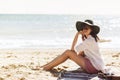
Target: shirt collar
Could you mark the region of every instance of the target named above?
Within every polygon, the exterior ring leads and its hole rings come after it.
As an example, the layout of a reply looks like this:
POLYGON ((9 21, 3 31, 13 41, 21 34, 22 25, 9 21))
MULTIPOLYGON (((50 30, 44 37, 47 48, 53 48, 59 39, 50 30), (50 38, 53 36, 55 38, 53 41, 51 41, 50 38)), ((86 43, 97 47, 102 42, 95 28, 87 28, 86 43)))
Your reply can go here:
POLYGON ((89 35, 88 36, 87 38, 91 38, 93 36, 89 35))

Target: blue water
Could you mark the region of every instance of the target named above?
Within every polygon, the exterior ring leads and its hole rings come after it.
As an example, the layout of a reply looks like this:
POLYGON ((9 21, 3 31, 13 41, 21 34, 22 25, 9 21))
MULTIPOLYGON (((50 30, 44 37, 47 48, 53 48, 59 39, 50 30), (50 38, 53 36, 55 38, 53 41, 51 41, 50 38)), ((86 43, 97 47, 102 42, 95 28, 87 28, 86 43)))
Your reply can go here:
POLYGON ((72 41, 76 32, 77 32, 75 26, 76 21, 81 20, 79 21, 83 21, 86 19, 90 19, 94 20, 94 23, 100 26, 101 30, 99 34, 100 38, 104 39, 111 40, 111 42, 99 43, 101 48, 120 48, 120 41, 119 43, 120 37, 120 25, 119 27, 120 21, 120 16, 94 15, 59 15, 35 14, 0 14, 0 49, 7 48, 7 49, 12 48, 70 48, 72 41))

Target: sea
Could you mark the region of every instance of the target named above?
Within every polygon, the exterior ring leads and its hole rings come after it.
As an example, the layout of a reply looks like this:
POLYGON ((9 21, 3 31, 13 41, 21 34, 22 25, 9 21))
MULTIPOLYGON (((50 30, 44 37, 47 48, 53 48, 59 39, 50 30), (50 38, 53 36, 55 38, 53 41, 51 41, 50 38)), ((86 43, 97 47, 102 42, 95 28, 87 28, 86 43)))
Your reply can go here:
POLYGON ((29 48, 33 48, 31 49, 38 48, 70 48, 72 44, 72 42, 77 31, 76 28, 75 23, 76 25, 76 21, 83 21, 87 19, 89 19, 93 20, 96 25, 100 26, 100 32, 98 35, 100 39, 107 40, 111 40, 107 42, 98 43, 101 49, 102 48, 109 48, 120 49, 120 16, 112 15, 79 15, 55 14, 0 14, 0 49, 16 49, 23 48, 21 49, 29 48))

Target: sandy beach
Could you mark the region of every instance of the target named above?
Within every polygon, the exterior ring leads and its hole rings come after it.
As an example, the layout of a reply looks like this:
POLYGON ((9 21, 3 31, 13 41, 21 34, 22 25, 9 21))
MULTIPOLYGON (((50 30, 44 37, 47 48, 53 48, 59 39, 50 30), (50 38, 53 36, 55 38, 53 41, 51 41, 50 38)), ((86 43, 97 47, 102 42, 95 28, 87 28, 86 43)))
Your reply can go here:
MULTIPOLYGON (((64 52, 65 49, 1 49, 0 52, 0 80, 57 80, 57 77, 51 73, 47 71, 39 70, 33 70, 30 68, 32 68, 39 65, 39 66, 43 65, 47 63, 53 59, 57 56, 64 52)), ((106 65, 106 66, 110 67, 114 67, 116 71, 120 70, 120 50, 114 49, 100 49, 100 51, 103 57, 104 61, 106 65)), ((58 71, 63 70, 73 70, 79 68, 79 66, 75 64, 75 63, 70 60, 67 60, 66 62, 56 67, 55 67, 58 71)))

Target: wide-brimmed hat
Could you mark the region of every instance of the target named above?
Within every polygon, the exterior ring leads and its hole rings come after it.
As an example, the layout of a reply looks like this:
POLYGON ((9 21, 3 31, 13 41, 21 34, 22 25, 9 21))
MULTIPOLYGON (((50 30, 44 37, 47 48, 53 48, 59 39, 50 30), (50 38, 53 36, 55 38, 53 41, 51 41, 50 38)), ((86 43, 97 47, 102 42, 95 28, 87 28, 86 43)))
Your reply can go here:
POLYGON ((96 25, 95 26, 92 20, 85 20, 84 22, 80 21, 77 21, 76 24, 76 28, 78 32, 84 29, 85 25, 87 25, 91 26, 93 33, 98 34, 100 31, 100 27, 96 25))

